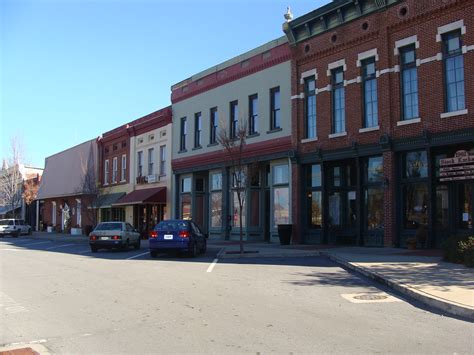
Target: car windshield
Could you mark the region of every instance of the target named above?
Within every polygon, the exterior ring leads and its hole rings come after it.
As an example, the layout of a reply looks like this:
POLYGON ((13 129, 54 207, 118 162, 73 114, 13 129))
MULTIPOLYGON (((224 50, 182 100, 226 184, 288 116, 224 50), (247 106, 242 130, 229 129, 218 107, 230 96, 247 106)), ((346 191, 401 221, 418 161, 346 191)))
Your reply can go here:
POLYGON ((188 227, 188 222, 184 221, 162 221, 157 225, 156 230, 186 230, 188 227))
POLYGON ((95 229, 95 231, 100 231, 117 230, 122 230, 122 223, 100 223, 95 229))
POLYGON ((0 225, 13 225, 13 221, 11 220, 0 220, 0 225))

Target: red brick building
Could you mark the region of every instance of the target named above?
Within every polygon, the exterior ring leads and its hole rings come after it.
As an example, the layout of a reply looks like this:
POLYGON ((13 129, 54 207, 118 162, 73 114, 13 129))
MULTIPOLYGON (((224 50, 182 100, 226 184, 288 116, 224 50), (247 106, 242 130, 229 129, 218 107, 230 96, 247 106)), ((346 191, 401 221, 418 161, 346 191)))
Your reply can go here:
POLYGON ((404 246, 408 237, 428 235, 427 240, 419 239, 420 246, 438 246, 451 234, 472 232, 474 213, 474 172, 471 165, 474 161, 474 78, 469 68, 474 68, 474 2, 469 0, 406 0, 361 1, 338 0, 282 25, 290 43, 292 56, 292 142, 298 153, 292 165, 292 204, 293 224, 297 227, 293 237, 295 243, 338 243, 372 246, 404 246))

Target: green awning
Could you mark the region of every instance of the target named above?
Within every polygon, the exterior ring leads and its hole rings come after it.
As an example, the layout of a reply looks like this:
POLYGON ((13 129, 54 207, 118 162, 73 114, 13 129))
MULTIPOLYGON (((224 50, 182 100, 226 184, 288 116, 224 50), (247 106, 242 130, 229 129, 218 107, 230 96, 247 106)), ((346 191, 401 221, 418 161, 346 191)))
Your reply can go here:
POLYGON ((111 208, 113 204, 121 198, 126 194, 125 192, 121 192, 119 193, 114 193, 99 195, 97 199, 93 204, 94 209, 95 208, 111 208))

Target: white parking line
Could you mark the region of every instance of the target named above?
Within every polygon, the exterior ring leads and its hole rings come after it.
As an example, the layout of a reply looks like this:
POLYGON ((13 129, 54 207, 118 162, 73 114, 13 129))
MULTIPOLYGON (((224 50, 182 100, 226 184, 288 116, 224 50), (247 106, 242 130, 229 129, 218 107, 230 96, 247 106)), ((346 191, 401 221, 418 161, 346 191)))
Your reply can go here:
POLYGON ((212 271, 214 267, 217 263, 218 262, 218 258, 216 258, 210 265, 207 270, 208 273, 212 272, 212 271))
POLYGON ((78 252, 78 254, 82 254, 89 253, 92 251, 89 249, 87 250, 86 250, 78 252))
POLYGON ((21 249, 6 248, 0 248, 0 251, 20 251, 21 249))
POLYGON ((27 246, 27 247, 37 245, 43 244, 52 243, 51 241, 47 241, 43 242, 39 242, 30 244, 26 244, 22 245, 22 247, 27 246))
POLYGON ((125 260, 129 260, 137 258, 144 255, 149 254, 149 252, 144 252, 146 253, 139 254, 128 258, 125 260))
POLYGON ((60 248, 70 246, 76 245, 74 244, 64 244, 66 245, 62 245, 51 247, 44 250, 51 250, 60 248))

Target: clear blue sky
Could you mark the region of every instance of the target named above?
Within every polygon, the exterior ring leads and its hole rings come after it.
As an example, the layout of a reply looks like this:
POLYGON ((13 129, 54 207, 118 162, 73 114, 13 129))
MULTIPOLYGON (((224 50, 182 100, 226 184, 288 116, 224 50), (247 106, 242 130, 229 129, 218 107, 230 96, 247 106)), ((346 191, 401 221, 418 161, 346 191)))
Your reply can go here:
POLYGON ((9 156, 9 137, 18 135, 23 142, 26 158, 29 164, 40 167, 44 166, 44 158, 99 135, 104 132, 170 104, 170 86, 194 74, 283 35, 281 28, 286 7, 290 5, 296 18, 330 1, 320 0, 134 0, 0 0, 0 129, 1 133, 0 158, 9 156))

